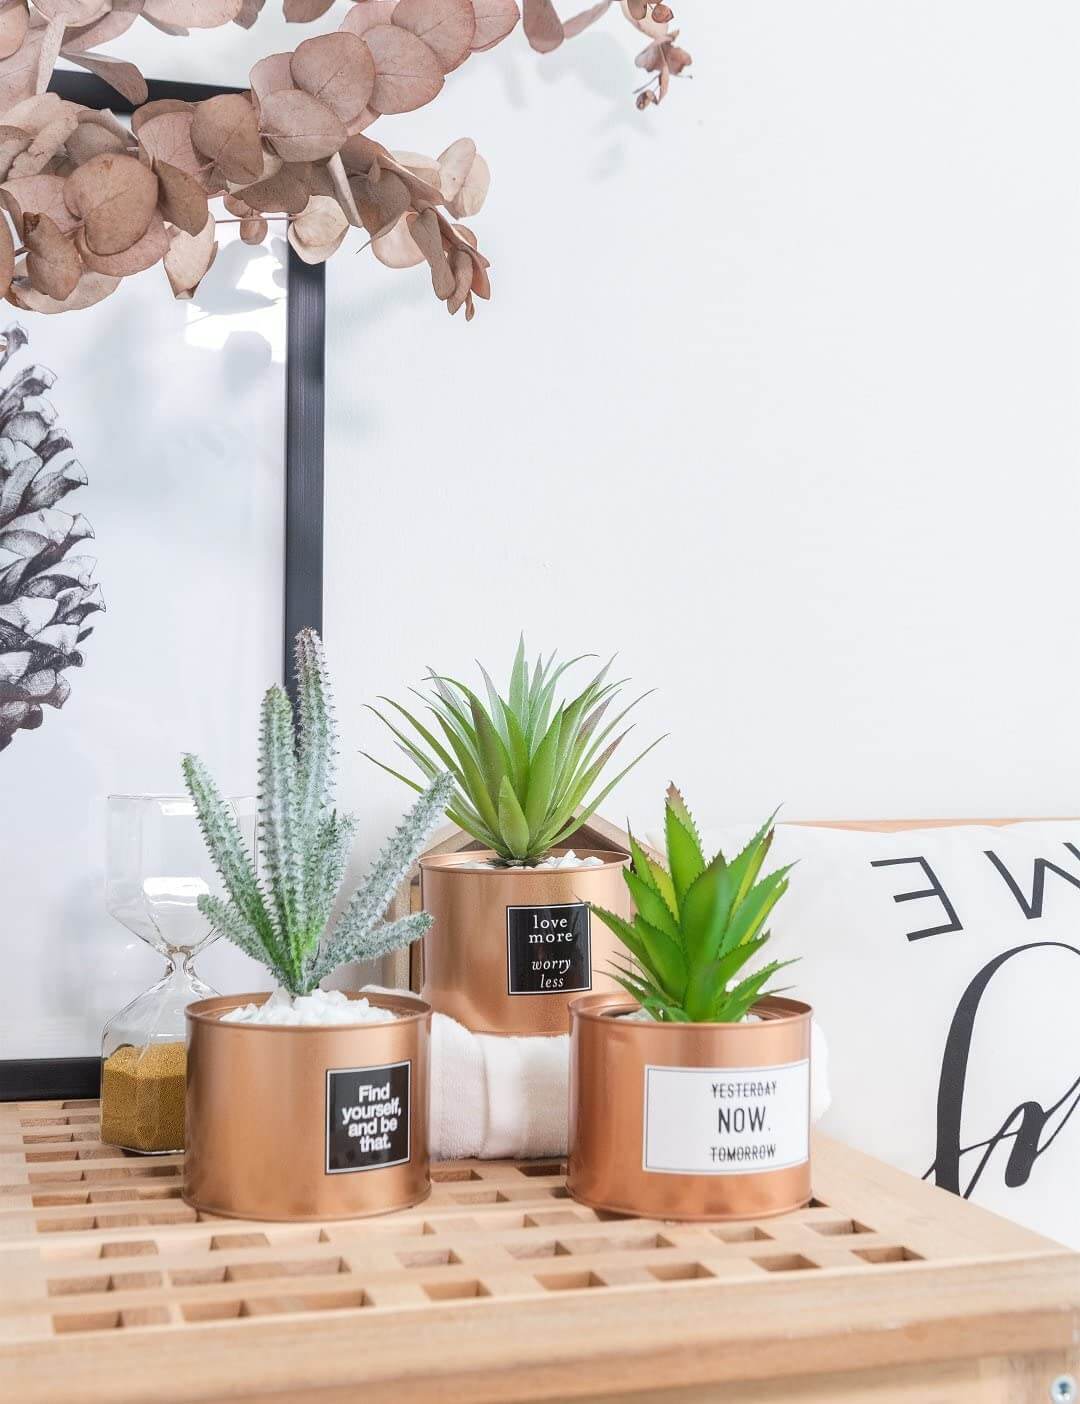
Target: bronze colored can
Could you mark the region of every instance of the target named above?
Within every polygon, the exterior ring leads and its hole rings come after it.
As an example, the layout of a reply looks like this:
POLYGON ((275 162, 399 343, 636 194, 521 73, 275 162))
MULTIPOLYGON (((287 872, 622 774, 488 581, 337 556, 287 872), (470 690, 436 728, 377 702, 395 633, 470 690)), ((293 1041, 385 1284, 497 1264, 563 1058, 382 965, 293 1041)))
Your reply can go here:
POLYGON ((620 1017, 637 1009, 633 1001, 622 994, 584 997, 571 1003, 568 1188, 575 1199, 594 1208, 650 1218, 705 1221, 773 1216, 805 1206, 812 1196, 809 1137, 811 1009, 787 998, 765 997, 753 1007, 754 1020, 732 1024, 668 1023, 620 1017))
POLYGON ((428 1139, 430 1006, 414 997, 367 995, 371 1003, 394 1011, 394 1021, 318 1027, 261 1025, 221 1022, 221 1015, 242 1004, 265 1002, 266 993, 202 999, 187 1008, 188 1042, 184 1200, 201 1211, 250 1219, 289 1221, 361 1217, 409 1207, 430 1194, 428 1139))
POLYGON ((420 859, 422 906, 435 920, 423 940, 423 999, 475 1032, 506 1035, 552 1035, 568 1033, 570 1001, 581 993, 619 988, 607 973, 622 947, 606 926, 592 915, 587 904, 594 903, 630 920, 633 908, 622 876, 629 855, 575 849, 579 857, 599 857, 602 865, 567 869, 469 866, 494 857, 485 851, 428 856, 420 859))

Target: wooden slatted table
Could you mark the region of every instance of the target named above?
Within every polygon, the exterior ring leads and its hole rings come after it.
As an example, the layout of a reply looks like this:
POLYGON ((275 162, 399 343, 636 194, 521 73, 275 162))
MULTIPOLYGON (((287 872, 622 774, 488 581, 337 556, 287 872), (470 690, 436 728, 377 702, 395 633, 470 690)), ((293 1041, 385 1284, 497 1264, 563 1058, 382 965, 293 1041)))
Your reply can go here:
POLYGON ((805 1211, 756 1224, 682 1225, 596 1213, 569 1200, 558 1163, 463 1162, 436 1166, 432 1198, 413 1210, 380 1219, 307 1225, 241 1222, 198 1215, 180 1197, 182 1156, 131 1157, 99 1143, 96 1102, 0 1104, 0 1399, 7 1404, 134 1404, 250 1400, 266 1404, 511 1403, 587 1399, 688 1401, 915 1404, 1046 1404, 1057 1376, 1080 1373, 1080 1256, 827 1140, 815 1143, 815 1200, 805 1211))

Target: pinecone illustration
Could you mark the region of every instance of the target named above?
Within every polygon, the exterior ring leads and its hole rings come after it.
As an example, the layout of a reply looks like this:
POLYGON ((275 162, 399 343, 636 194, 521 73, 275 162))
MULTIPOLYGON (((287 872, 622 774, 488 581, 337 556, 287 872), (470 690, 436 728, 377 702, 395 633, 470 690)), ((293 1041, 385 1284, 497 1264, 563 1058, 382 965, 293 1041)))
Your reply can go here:
MULTIPOLYGON (((43 394, 54 384, 54 373, 43 367, 30 364, 0 389, 0 751, 9 745, 18 729, 34 729, 42 725, 44 706, 62 707, 71 690, 64 671, 84 662, 79 648, 92 631, 85 620, 104 609, 100 589, 92 580, 96 559, 76 553, 79 545, 95 534, 83 515, 62 510, 57 504, 88 480, 64 431, 54 427, 57 413, 43 394)), ((0 370, 29 341, 24 328, 15 322, 0 335, 0 370)))

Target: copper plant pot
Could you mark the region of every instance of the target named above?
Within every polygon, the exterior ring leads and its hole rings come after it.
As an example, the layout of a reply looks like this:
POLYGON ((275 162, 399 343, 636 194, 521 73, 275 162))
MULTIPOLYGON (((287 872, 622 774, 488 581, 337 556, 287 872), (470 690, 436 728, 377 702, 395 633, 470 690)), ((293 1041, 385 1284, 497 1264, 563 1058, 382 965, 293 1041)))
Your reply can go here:
POLYGON ((454 1018, 475 1032, 508 1035, 551 1035, 568 1033, 570 1001, 582 992, 618 989, 606 973, 620 948, 617 939, 587 908, 593 902, 629 919, 633 910, 622 874, 629 855, 575 849, 580 856, 602 858, 603 866, 569 869, 519 868, 476 869, 462 866, 492 858, 490 851, 427 856, 420 860, 422 905, 435 919, 423 942, 423 997, 436 1010, 454 1018))
POLYGON ((187 1008, 188 1040, 184 1200, 201 1211, 251 1219, 288 1221, 369 1216, 411 1206, 430 1194, 428 1128, 430 1008, 419 998, 369 995, 370 1002, 398 1013, 394 1022, 311 1027, 221 1023, 220 1015, 241 1004, 265 1002, 266 993, 202 999, 187 1008))
POLYGON ((571 1039, 568 1188, 575 1199, 594 1208, 650 1218, 681 1220, 723 1220, 773 1216, 807 1205, 811 1196, 809 1145, 811 1010, 805 1003, 778 997, 761 998, 753 1010, 759 1021, 734 1024, 679 1024, 618 1018, 637 1007, 624 993, 581 998, 571 1004, 571 1039))

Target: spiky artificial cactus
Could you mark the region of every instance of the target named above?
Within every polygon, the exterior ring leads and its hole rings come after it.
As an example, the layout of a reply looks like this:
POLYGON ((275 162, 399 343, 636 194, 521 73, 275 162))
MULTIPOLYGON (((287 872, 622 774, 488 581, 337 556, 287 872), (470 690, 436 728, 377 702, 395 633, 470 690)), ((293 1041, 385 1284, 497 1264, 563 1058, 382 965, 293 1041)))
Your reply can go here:
MULTIPOLYGON (((88 480, 64 431, 55 427, 56 411, 43 394, 54 384, 55 374, 42 366, 25 366, 0 393, 0 751, 10 744, 18 730, 40 727, 45 706, 62 707, 71 690, 63 672, 84 662, 79 647, 93 630, 86 622, 90 615, 105 610, 99 586, 92 581, 95 559, 70 553, 94 533, 83 515, 64 511, 56 505, 88 480)), ((0 334, 0 370, 28 341, 27 333, 15 323, 0 334)))
POLYGON ((261 708, 258 845, 265 876, 261 881, 233 816, 201 760, 190 754, 183 758, 184 780, 195 805, 207 847, 229 895, 228 901, 204 894, 198 908, 220 933, 269 969, 281 985, 293 995, 307 994, 344 962, 375 959, 412 942, 426 931, 432 918, 421 912, 388 924, 382 917, 396 890, 449 801, 455 784, 451 775, 437 775, 382 850, 363 883, 331 926, 331 917, 342 882, 355 829, 355 818, 334 809, 336 734, 329 680, 321 640, 313 630, 300 632, 296 642, 299 712, 298 729, 288 695, 277 685, 267 690, 261 708))

